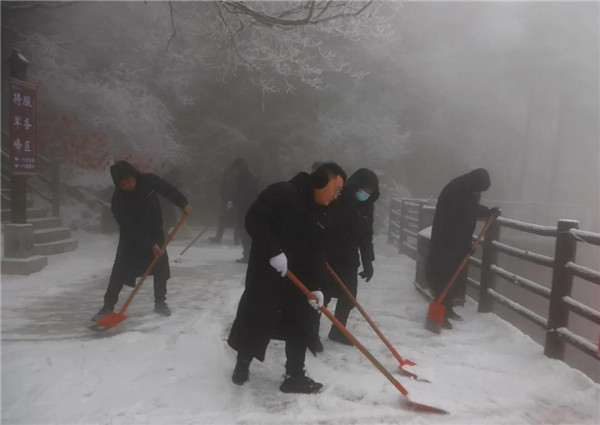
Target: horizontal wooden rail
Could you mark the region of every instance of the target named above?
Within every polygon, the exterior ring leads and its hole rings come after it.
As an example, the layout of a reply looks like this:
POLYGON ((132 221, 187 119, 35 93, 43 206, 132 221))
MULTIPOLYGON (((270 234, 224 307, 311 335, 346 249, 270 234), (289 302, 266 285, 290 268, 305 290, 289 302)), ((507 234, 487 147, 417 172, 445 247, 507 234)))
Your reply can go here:
POLYGON ((500 294, 492 289, 488 289, 488 294, 497 301, 504 305, 505 305, 518 314, 536 324, 546 330, 550 329, 549 328, 547 319, 537 314, 519 304, 500 294))
POLYGON ((409 215, 405 215, 404 219, 405 218, 408 222, 411 222, 417 225, 418 225, 419 221, 418 217, 414 217, 409 215))
POLYGON ((584 266, 579 265, 573 262, 567 262, 564 267, 575 276, 596 284, 600 284, 600 272, 584 266))
POLYGON ((416 253, 417 251, 417 247, 407 242, 403 242, 402 245, 407 249, 416 253))
POLYGON ((480 282, 475 280, 470 277, 467 277, 467 283, 473 287, 477 289, 481 288, 480 287, 480 282))
POLYGON ((537 264, 549 267, 554 267, 554 258, 544 255, 536 253, 526 250, 519 249, 497 241, 492 241, 492 246, 498 250, 498 251, 511 256, 517 258, 537 264))
POLYGON ((491 265, 491 270, 494 274, 515 285, 523 288, 531 292, 541 296, 547 299, 550 299, 551 290, 535 282, 510 272, 506 270, 495 265, 491 265))
POLYGON ((575 239, 595 245, 600 246, 600 234, 592 232, 577 230, 579 229, 570 229, 569 232, 575 239))
POLYGON ((414 238, 417 238, 418 236, 418 232, 414 232, 406 228, 403 229, 403 230, 405 234, 414 238))
POLYGON ((553 226, 546 226, 530 223, 523 222, 502 217, 499 217, 497 220, 500 225, 506 227, 521 231, 528 233, 544 236, 555 237, 557 234, 557 228, 553 226))
POLYGON ((469 259, 469 264, 479 268, 483 267, 482 266, 482 262, 481 260, 471 256, 469 259))
POLYGON ((598 347, 588 341, 584 338, 572 332, 566 328, 563 327, 556 329, 556 333, 564 340, 577 348, 583 352, 597 359, 598 359, 597 355, 598 347))
POLYGON ((569 310, 599 325, 600 325, 600 312, 581 303, 568 296, 561 298, 567 306, 569 310))

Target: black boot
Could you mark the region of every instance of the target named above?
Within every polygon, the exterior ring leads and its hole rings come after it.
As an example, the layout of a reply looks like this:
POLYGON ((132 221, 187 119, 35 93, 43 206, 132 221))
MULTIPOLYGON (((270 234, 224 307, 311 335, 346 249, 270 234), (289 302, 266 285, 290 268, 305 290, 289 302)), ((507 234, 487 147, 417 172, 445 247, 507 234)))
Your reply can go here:
POLYGON ((319 383, 304 375, 288 375, 284 375, 284 380, 280 387, 280 391, 287 393, 310 394, 314 394, 319 392, 323 388, 323 384, 319 383))
POLYGON ((237 385, 242 385, 249 380, 249 371, 250 361, 244 360, 237 360, 236 365, 233 372, 232 379, 233 383, 237 385))
POLYGON ((328 336, 329 339, 334 341, 345 345, 352 346, 353 344, 351 341, 346 338, 346 336, 339 331, 338 328, 332 326, 328 336))
POLYGON ((453 329, 453 327, 452 325, 447 318, 445 318, 441 326, 444 329, 453 329))
POLYGON ((448 319, 458 321, 462 321, 464 320, 462 316, 458 315, 452 308, 449 308, 447 311, 446 316, 448 319))

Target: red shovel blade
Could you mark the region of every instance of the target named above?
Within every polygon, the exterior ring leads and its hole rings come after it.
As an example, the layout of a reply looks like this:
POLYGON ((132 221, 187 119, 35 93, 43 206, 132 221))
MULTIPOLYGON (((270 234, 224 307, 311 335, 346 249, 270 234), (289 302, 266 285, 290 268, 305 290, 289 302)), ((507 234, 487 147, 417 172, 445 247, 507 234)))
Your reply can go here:
POLYGON ((402 368, 409 363, 403 363, 398 366, 398 370, 401 375, 408 377, 417 381, 430 383, 431 381, 428 380, 424 378, 419 377, 418 375, 402 368))
POLYGON ((110 328, 114 327, 125 320, 128 317, 123 313, 117 313, 111 312, 103 317, 96 321, 97 325, 101 326, 105 328, 110 328))
POLYGON ((416 410, 439 414, 449 414, 449 412, 443 409, 427 405, 421 403, 417 403, 406 399, 406 400, 408 404, 411 409, 416 410))
POLYGON ((426 329, 438 334, 441 332, 441 328, 444 321, 446 310, 445 306, 435 301, 431 301, 429 305, 428 313, 426 323, 426 329))

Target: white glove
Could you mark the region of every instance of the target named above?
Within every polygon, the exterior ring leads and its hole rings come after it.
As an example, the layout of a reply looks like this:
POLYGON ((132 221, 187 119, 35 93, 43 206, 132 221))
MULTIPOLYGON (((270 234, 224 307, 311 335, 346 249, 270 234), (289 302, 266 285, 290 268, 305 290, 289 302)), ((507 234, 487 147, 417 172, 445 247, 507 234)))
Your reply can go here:
POLYGON ((233 208, 233 204, 232 201, 228 201, 226 205, 227 209, 231 210, 233 208))
POLYGON ((318 291, 314 291, 311 293, 315 296, 316 300, 312 299, 307 300, 311 306, 312 307, 316 310, 317 310, 324 305, 324 296, 322 292, 317 290, 318 291))
POLYGON ((286 255, 282 252, 281 253, 271 258, 270 258, 269 262, 271 266, 277 270, 281 275, 283 277, 286 275, 287 271, 287 259, 286 255))

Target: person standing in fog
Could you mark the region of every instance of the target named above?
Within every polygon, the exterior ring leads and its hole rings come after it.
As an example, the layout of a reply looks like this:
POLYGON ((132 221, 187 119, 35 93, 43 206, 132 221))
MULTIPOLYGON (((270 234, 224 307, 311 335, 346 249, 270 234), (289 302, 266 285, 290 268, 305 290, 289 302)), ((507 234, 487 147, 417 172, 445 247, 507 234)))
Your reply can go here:
MULTIPOLYGON (((444 187, 438 198, 432 228, 429 254, 426 264, 426 278, 435 298, 440 295, 464 258, 471 250, 473 234, 478 217, 498 216, 499 212, 499 207, 489 208, 479 204, 481 193, 489 189, 491 183, 489 173, 482 167, 454 179, 444 187)), ((462 317, 453 310, 454 300, 457 294, 464 293, 466 289, 466 279, 461 279, 456 281, 443 302, 446 308, 446 315, 442 327, 446 329, 452 329, 452 325, 447 319, 462 321, 462 317)))
POLYGON ((303 172, 286 182, 275 183, 264 190, 252 204, 246 215, 246 228, 252 240, 244 291, 241 298, 227 343, 238 353, 232 379, 235 384, 242 385, 249 379, 249 367, 253 358, 263 361, 270 339, 285 339, 286 373, 279 390, 288 393, 317 393, 323 385, 307 377, 304 368, 307 348, 314 353, 318 338, 311 313, 323 305, 323 294, 319 288, 326 278, 325 232, 327 207, 341 192, 346 175, 340 166, 334 163, 326 163, 310 174, 303 172), (285 278, 288 268, 310 289, 317 300, 309 302, 302 292, 290 281, 285 278))
POLYGON ((116 255, 102 307, 91 320, 96 321, 113 311, 123 285, 134 286, 135 278, 142 275, 155 256, 160 256, 151 273, 154 277, 154 287, 155 311, 164 316, 171 316, 171 311, 166 303, 167 284, 170 274, 167 252, 161 249, 165 241, 162 216, 158 195, 161 195, 183 210, 184 215, 191 215, 193 210, 186 197, 179 190, 163 179, 151 173, 141 173, 126 161, 120 161, 110 167, 111 176, 115 185, 111 203, 111 209, 119 227, 119 242, 116 255))
POLYGON ((251 241, 250 237, 245 228, 245 218, 247 211, 258 195, 260 183, 258 179, 249 169, 245 160, 241 158, 237 158, 233 163, 231 167, 234 183, 233 197, 232 204, 236 231, 240 238, 243 250, 243 257, 235 261, 238 263, 248 263, 251 241))
MULTIPOLYGON (((341 279, 353 296, 357 297, 358 275, 369 282, 374 274, 373 262, 375 259, 373 245, 374 204, 379 197, 379 185, 377 175, 369 169, 361 168, 354 173, 347 181, 339 198, 331 204, 328 214, 329 218, 327 230, 327 260, 332 268, 341 279), (359 274, 358 269, 361 262, 363 269, 359 274)), ((336 318, 345 326, 350 312, 354 305, 337 283, 331 278, 325 296, 326 306, 332 298, 337 298, 335 313, 336 318)), ((328 335, 328 339, 348 345, 353 344, 333 325, 328 335)))
POLYGON ((234 245, 239 245, 239 238, 238 229, 236 225, 237 220, 234 219, 233 204, 233 200, 235 188, 235 183, 233 168, 233 164, 225 169, 220 188, 220 198, 221 196, 220 212, 217 231, 216 235, 208 238, 212 242, 217 244, 221 242, 224 232, 227 227, 233 227, 234 231, 234 245))

